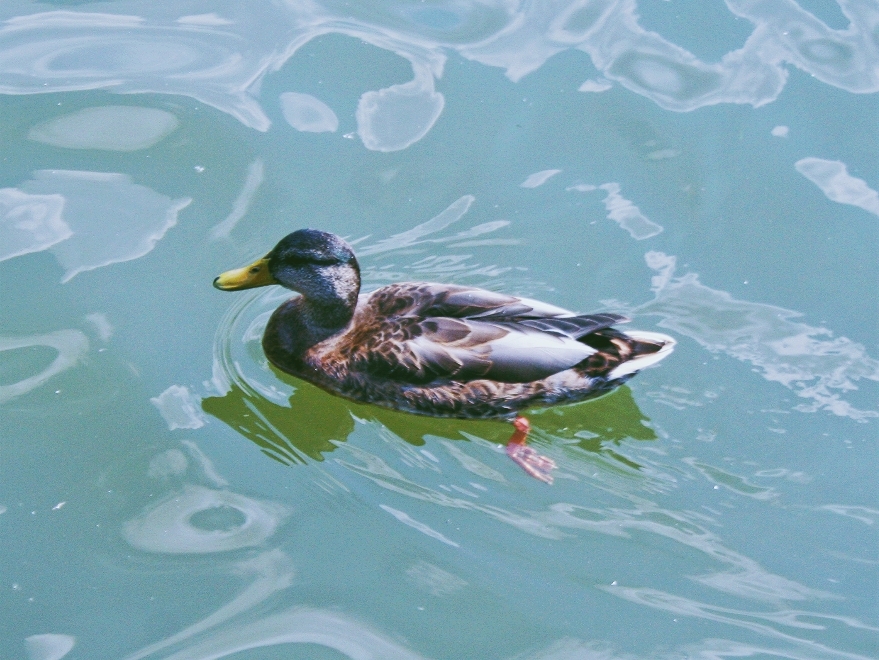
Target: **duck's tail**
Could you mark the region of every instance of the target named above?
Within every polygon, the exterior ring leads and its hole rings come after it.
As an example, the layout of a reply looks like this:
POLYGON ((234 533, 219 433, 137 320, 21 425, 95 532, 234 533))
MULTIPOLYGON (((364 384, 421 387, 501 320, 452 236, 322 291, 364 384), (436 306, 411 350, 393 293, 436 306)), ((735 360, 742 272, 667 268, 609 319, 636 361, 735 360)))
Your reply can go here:
POLYGON ((656 364, 672 352, 676 342, 672 337, 661 333, 633 330, 624 332, 613 328, 607 328, 591 334, 579 340, 598 350, 578 366, 585 369, 589 375, 605 377, 609 380, 616 380, 633 375, 644 368, 656 364))

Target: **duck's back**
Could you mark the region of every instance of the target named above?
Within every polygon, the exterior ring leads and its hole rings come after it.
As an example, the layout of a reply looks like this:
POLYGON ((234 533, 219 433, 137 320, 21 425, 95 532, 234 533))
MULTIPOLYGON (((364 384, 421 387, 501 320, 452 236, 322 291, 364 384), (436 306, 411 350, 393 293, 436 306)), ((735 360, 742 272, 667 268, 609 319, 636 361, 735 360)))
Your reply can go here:
POLYGON ((606 392, 633 375, 638 367, 633 364, 624 374, 620 366, 649 355, 669 352, 674 341, 663 335, 636 338, 610 327, 628 319, 614 314, 579 315, 541 302, 469 287, 421 283, 398 283, 361 296, 350 324, 342 331, 306 351, 307 371, 299 375, 333 392, 357 400, 425 414, 467 417, 507 416, 524 407, 587 398, 606 392))

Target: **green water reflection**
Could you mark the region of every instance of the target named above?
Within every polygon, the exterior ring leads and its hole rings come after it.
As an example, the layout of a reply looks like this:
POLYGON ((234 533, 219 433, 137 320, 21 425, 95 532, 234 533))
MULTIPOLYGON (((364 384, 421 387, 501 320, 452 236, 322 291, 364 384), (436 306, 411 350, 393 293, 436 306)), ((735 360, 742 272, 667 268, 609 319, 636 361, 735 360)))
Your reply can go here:
MULTIPOLYGON (((461 440, 461 430, 497 444, 506 443, 512 430, 509 424, 491 421, 461 421, 412 415, 356 403, 330 395, 315 386, 273 370, 277 376, 296 389, 287 406, 279 405, 238 384, 232 384, 228 393, 221 397, 207 397, 201 401, 204 411, 222 421, 256 444, 270 458, 286 464, 303 463, 306 457, 320 462, 353 432, 356 418, 375 420, 411 445, 422 446, 426 434, 461 440)), ((624 386, 595 401, 543 411, 535 419, 535 434, 564 438, 586 451, 604 453, 632 467, 638 465, 614 452, 612 446, 626 439, 655 440, 657 435, 646 423, 650 421, 639 409, 628 387, 624 386)))

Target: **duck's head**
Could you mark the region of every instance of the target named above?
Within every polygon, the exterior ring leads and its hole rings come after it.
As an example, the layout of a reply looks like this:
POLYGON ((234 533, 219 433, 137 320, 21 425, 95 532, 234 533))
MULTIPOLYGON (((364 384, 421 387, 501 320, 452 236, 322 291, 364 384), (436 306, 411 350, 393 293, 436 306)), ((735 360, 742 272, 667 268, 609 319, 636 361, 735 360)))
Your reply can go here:
POLYGON ((307 298, 316 301, 329 298, 340 299, 353 303, 356 299, 360 285, 359 267, 352 248, 343 240, 334 234, 312 229, 301 229, 286 236, 264 257, 245 267, 224 272, 214 280, 213 285, 220 290, 232 291, 277 284, 301 293, 307 298))

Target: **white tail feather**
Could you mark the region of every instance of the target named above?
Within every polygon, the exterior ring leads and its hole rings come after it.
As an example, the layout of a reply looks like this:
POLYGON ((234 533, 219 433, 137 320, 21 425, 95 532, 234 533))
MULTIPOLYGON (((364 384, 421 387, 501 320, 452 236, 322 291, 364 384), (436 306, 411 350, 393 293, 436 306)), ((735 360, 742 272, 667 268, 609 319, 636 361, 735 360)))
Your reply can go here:
POLYGON ((610 380, 617 379, 637 372, 661 361, 673 351, 676 341, 671 337, 665 334, 647 331, 630 330, 624 333, 635 340, 650 343, 664 344, 658 352, 646 354, 620 364, 607 375, 610 380))

